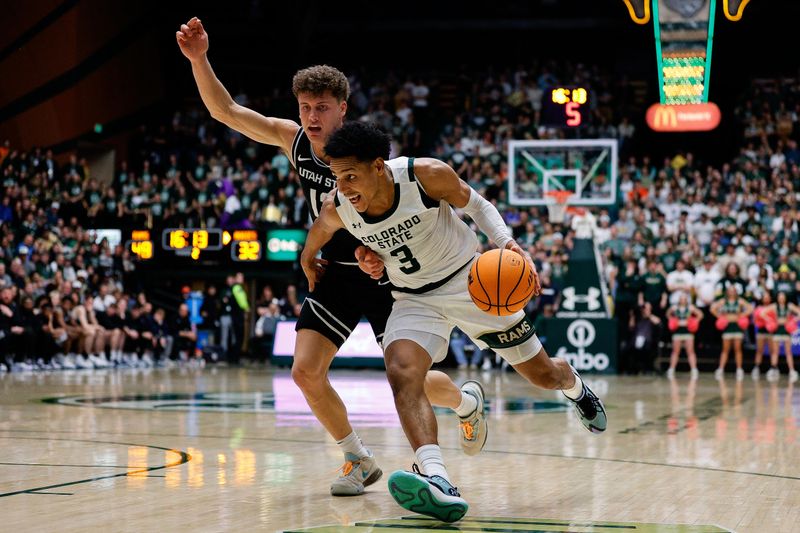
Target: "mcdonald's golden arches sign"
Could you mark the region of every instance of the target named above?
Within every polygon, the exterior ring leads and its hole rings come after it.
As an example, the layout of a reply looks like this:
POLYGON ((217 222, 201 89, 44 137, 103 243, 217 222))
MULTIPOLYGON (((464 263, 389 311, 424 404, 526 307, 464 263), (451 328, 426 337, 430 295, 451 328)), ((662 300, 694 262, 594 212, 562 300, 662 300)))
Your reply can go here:
POLYGON ((716 104, 710 103, 671 105, 654 104, 647 110, 646 120, 649 127, 658 132, 675 132, 708 131, 717 127, 721 119, 720 111, 716 104))

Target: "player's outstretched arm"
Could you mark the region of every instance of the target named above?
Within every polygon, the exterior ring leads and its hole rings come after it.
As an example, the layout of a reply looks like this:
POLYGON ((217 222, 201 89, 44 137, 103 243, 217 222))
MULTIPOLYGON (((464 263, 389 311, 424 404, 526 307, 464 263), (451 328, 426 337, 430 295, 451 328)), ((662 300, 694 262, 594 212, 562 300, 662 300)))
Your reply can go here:
POLYGON ((209 39, 199 18, 193 17, 190 21, 182 25, 176 33, 176 40, 182 52, 190 61, 194 77, 202 99, 212 117, 255 141, 280 147, 289 153, 293 139, 299 127, 297 123, 288 120, 264 116, 235 102, 215 74, 207 58, 209 39))
POLYGON ((307 236, 300 260, 301 265, 309 283, 309 290, 313 291, 316 284, 324 273, 326 261, 317 257, 322 247, 332 239, 335 232, 345 227, 336 211, 332 198, 333 194, 329 196, 323 204, 319 216, 313 224, 307 236))

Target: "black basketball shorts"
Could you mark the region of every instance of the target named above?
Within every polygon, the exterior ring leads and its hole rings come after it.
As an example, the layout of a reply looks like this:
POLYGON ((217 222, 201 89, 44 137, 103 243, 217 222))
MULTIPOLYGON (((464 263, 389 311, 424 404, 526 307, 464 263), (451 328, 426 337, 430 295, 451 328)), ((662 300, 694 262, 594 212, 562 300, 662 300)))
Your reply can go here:
POLYGON ((299 319, 296 325, 296 330, 309 329, 320 333, 331 340, 338 349, 349 336, 362 317, 368 320, 379 344, 382 343, 387 321, 392 309, 393 301, 389 285, 382 285, 376 280, 372 279, 355 265, 345 265, 332 262, 326 266, 326 271, 314 290, 304 301, 299 319))

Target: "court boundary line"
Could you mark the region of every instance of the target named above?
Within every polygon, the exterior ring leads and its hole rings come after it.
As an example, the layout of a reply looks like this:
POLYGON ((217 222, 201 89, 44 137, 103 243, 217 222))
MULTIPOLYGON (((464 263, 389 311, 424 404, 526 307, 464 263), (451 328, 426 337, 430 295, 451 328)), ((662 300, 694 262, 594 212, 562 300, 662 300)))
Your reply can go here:
MULTIPOLYGON (((0 462, 0 466, 26 466, 37 467, 41 466, 46 467, 62 467, 69 468, 67 467, 84 468, 115 468, 119 469, 121 468, 126 469, 130 468, 129 466, 117 465, 87 465, 65 464, 39 463, 24 463, 4 462, 0 462)), ((16 438, 14 437, 0 437, 1 438, 16 438)))
MULTIPOLYGON (((39 493, 46 490, 76 485, 120 477, 135 476, 138 474, 146 473, 182 465, 190 461, 193 458, 186 452, 170 448, 152 445, 128 443, 109 441, 100 441, 84 439, 65 439, 41 437, 36 437, 0 436, 0 439, 4 438, 9 439, 34 440, 76 442, 82 442, 94 444, 110 444, 130 447, 131 446, 162 450, 178 454, 180 458, 176 461, 168 464, 148 467, 144 467, 120 473, 94 477, 81 480, 56 484, 4 493, 0 493, 0 498, 22 494, 31 493, 39 493)), ((12 432, 15 430, 0 430, 3 432, 12 432)))
MULTIPOLYGON (((481 454, 518 455, 537 457, 584 460, 615 463, 632 464, 714 472, 755 476, 800 481, 800 476, 794 476, 775 474, 690 465, 608 458, 519 451, 483 449, 481 454)), ((195 435, 136 433, 122 433, 100 432, 100 434, 127 435, 137 435, 155 437, 172 437, 202 439, 230 439, 230 435, 220 435, 216 436, 199 434, 195 435)), ((271 442, 280 442, 302 444, 309 444, 327 446, 327 443, 317 440, 287 439, 264 437, 241 437, 242 440, 249 440, 271 442)), ((371 444, 370 449, 408 449, 408 444, 371 444)), ((113 444, 121 444, 131 446, 145 446, 158 449, 167 450, 186 455, 190 458, 186 462, 192 458, 186 452, 155 446, 119 443, 109 442, 113 444)), ((0 433, 7 432, 53 433, 54 431, 34 430, 22 430, 0 429, 0 433)), ((459 451, 461 447, 440 447, 444 450, 459 451)), ((37 440, 72 440, 70 439, 50 439, 38 438, 37 440)), ((102 442, 90 440, 76 440, 76 442, 102 442)), ((68 431, 55 431, 61 433, 71 433, 68 431)), ((160 468, 175 466, 171 464, 160 468)), ((117 476, 126 476, 126 472, 117 476)), ((5 495, 0 493, 0 497, 5 495)))

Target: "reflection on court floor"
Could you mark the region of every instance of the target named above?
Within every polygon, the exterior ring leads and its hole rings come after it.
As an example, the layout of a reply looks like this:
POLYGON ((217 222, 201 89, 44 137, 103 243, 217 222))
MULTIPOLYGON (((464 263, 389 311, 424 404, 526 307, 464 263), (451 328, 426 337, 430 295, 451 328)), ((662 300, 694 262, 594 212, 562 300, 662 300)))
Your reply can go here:
MULTIPOLYGON (((42 399, 45 403, 99 408, 169 411, 211 412, 276 413, 278 426, 317 426, 318 423, 301 392, 289 375, 276 375, 271 379, 272 391, 236 392, 209 392, 181 393, 169 392, 154 394, 60 396, 42 399)), ((330 376, 330 382, 347 406, 350 422, 363 427, 400 427, 389 382, 380 374, 372 373, 365 377, 353 378, 330 376)), ((549 400, 522 396, 516 397, 502 397, 486 400, 487 413, 498 416, 531 412, 563 412, 570 408, 565 400, 549 400)), ((437 413, 445 414, 449 411, 444 408, 435 408, 437 413)))

